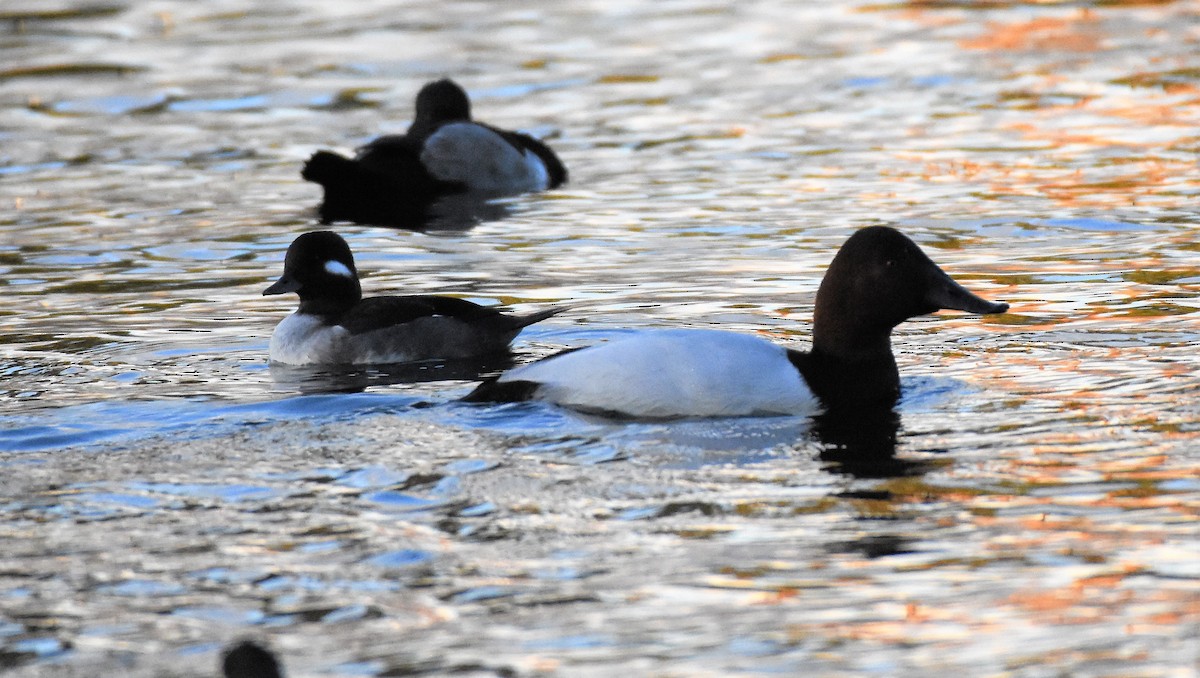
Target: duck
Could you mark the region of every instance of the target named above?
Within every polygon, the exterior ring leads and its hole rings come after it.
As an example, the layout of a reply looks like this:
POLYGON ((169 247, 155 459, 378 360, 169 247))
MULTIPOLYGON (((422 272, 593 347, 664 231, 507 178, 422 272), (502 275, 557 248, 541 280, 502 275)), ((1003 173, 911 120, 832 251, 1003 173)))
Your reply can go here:
POLYGON ((462 399, 468 402, 543 401, 585 413, 612 417, 650 419, 795 415, 804 416, 872 412, 893 408, 900 395, 899 374, 890 343, 891 330, 904 320, 948 308, 976 314, 1006 313, 1009 304, 985 300, 966 289, 942 270, 908 236, 889 226, 872 226, 854 232, 836 253, 817 290, 810 351, 787 348, 754 335, 711 329, 654 329, 634 332, 606 343, 568 350, 512 369, 483 382, 462 399))
POLYGON ((223 652, 221 664, 224 678, 282 678, 283 674, 278 660, 270 650, 250 640, 245 640, 230 646, 223 652))
POLYGON ((506 353, 510 343, 522 329, 562 311, 561 307, 554 307, 527 315, 512 315, 459 298, 428 295, 363 297, 351 249, 341 236, 331 231, 313 231, 298 236, 286 250, 283 275, 265 290, 262 295, 298 294, 300 307, 276 326, 270 339, 269 354, 271 362, 289 365, 386 364, 435 359, 467 359, 506 353))
POLYGON ((543 142, 527 134, 502 129, 472 120, 470 100, 462 87, 449 78, 426 83, 416 96, 414 120, 404 135, 383 135, 360 148, 352 159, 328 150, 319 150, 310 157, 301 171, 303 179, 322 185, 325 194, 317 212, 322 223, 349 221, 362 224, 407 225, 420 219, 437 199, 449 195, 465 193, 492 198, 553 189, 567 182, 567 170, 556 154, 543 142))

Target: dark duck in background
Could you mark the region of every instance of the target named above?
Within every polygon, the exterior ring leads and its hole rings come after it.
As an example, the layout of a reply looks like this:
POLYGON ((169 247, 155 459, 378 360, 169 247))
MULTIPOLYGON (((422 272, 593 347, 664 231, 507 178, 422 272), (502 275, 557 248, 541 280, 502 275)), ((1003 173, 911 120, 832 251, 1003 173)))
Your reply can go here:
POLYGON ((556 188, 567 180, 567 170, 549 146, 526 134, 499 129, 471 119, 470 102, 464 90, 451 80, 445 79, 426 84, 417 95, 415 117, 406 134, 383 136, 360 148, 352 159, 327 150, 318 151, 305 164, 301 177, 324 187, 324 198, 317 211, 322 222, 349 221, 354 223, 420 228, 425 224, 435 203, 448 196, 465 195, 482 200, 556 188))

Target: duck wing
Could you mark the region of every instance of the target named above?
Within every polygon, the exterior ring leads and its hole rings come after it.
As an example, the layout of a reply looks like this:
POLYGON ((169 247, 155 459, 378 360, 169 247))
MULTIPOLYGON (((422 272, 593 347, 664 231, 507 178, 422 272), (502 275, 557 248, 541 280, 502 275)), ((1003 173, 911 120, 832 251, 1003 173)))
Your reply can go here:
POLYGON ((552 309, 525 316, 506 315, 494 309, 456 298, 436 296, 409 296, 405 297, 378 297, 365 299, 336 321, 347 332, 345 345, 349 362, 389 363, 431 359, 457 359, 478 357, 506 352, 510 343, 523 327, 558 310, 552 309))
POLYGON ((545 165, 549 180, 547 188, 552 189, 564 184, 568 177, 567 169, 555 153, 544 142, 530 135, 518 132, 503 130, 481 123, 477 123, 493 131, 518 150, 523 152, 528 151, 534 153, 545 165))
POLYGON ((404 136, 385 136, 375 140, 360 149, 354 158, 348 158, 330 151, 318 151, 307 161, 301 173, 304 179, 321 185, 324 189, 324 199, 319 209, 319 215, 323 223, 345 220, 360 223, 412 226, 422 224, 428 207, 438 196, 463 190, 463 186, 436 180, 426 172, 414 144, 404 136))
POLYGON ((371 297, 364 299, 352 309, 336 320, 336 324, 340 325, 353 335, 410 323, 423 319, 441 318, 460 322, 487 331, 502 333, 514 332, 562 311, 564 307, 555 307, 523 316, 505 314, 492 307, 484 306, 459 298, 431 295, 371 297))
POLYGON ((377 138, 359 149, 355 159, 363 168, 385 175, 397 182, 404 191, 415 193, 442 193, 463 188, 450 182, 439 181, 429 174, 421 159, 422 144, 408 135, 390 135, 377 138))

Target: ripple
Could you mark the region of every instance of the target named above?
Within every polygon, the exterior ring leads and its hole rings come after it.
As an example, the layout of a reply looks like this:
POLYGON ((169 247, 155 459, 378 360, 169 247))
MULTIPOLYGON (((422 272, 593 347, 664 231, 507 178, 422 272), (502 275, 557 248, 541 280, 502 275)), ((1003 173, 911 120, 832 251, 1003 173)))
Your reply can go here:
POLYGON ((360 396, 313 395, 250 403, 231 403, 200 398, 185 400, 170 399, 124 402, 103 402, 60 408, 44 408, 35 414, 0 417, 0 451, 21 452, 85 446, 108 440, 129 444, 144 438, 171 435, 188 438, 219 436, 239 428, 301 417, 333 420, 408 409, 420 402, 419 398, 409 396, 364 394, 360 396), (118 427, 105 426, 113 421, 123 423, 118 427))
POLYGON ((1151 224, 1141 224, 1090 218, 1072 218, 1068 219, 1046 219, 1035 222, 1053 228, 1074 229, 1088 231, 1148 231, 1157 230, 1162 227, 1151 224))
POLYGON ((365 562, 371 565, 387 568, 400 568, 423 564, 429 562, 434 557, 429 552, 411 549, 403 549, 379 554, 368 558, 365 562))

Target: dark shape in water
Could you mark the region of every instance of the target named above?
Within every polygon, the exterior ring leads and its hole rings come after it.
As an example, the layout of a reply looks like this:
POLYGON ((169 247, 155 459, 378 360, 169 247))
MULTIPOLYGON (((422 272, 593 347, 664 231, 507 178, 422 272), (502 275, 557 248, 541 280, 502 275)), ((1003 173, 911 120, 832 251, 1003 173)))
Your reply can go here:
POLYGON ((312 366, 298 366, 275 363, 270 364, 269 369, 272 382, 278 387, 306 394, 331 393, 357 393, 373 387, 441 381, 473 381, 509 368, 514 364, 512 354, 499 354, 459 360, 435 360, 366 366, 320 365, 312 366))
POLYGON ((911 539, 897 535, 881 534, 865 536, 861 538, 839 543, 829 544, 828 549, 834 553, 861 553, 868 558, 875 558, 908 553, 913 553, 914 549, 910 547, 911 539))
POLYGON ((814 418, 812 432, 823 448, 819 455, 822 460, 830 463, 829 471, 861 478, 885 478, 920 475, 931 469, 931 463, 920 460, 908 460, 896 457, 896 445, 899 437, 900 415, 890 408, 875 408, 849 413, 825 413, 814 418))
POLYGON ((223 674, 225 678, 282 678, 281 668, 276 658, 270 651, 251 641, 243 641, 228 649, 223 656, 222 665, 223 674))
MULTIPOLYGON (((318 151, 305 163, 301 177, 324 186, 324 199, 318 210, 322 222, 346 221, 424 230, 429 222, 438 217, 438 200, 446 196, 465 193, 487 199, 559 187, 567 178, 566 168, 548 146, 529 135, 500 129, 471 120, 468 96, 457 84, 447 79, 426 84, 417 96, 415 119, 406 134, 383 136, 360 148, 353 159, 327 150, 318 151)), ((459 219, 454 227, 469 228, 472 221, 459 219)))

